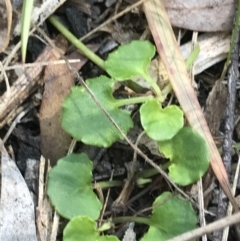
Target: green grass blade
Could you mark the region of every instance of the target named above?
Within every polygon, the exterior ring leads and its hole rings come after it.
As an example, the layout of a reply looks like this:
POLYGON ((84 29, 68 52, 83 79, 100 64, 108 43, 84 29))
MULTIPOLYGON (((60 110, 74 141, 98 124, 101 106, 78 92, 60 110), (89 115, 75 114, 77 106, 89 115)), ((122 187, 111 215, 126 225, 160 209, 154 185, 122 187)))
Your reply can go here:
POLYGON ((192 52, 191 52, 189 56, 185 62, 186 64, 187 70, 189 70, 197 58, 200 52, 200 47, 198 43, 194 48, 192 52))
POLYGON ((28 39, 31 22, 31 18, 34 1, 35 0, 24 0, 23 5, 21 20, 21 47, 22 59, 22 63, 25 63, 27 48, 28 39))

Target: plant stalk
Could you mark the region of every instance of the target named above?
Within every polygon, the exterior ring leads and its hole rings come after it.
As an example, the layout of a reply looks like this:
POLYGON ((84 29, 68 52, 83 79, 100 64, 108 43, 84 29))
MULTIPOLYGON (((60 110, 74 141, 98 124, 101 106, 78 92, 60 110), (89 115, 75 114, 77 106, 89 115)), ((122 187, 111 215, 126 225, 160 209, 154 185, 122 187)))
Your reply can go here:
POLYGON ((161 91, 159 87, 155 81, 154 83, 154 80, 149 76, 150 75, 146 73, 143 75, 142 76, 152 87, 158 97, 161 97, 162 95, 161 91))
MULTIPOLYGON (((121 186, 124 184, 122 183, 124 182, 115 180, 113 181, 105 181, 97 182, 97 183, 102 189, 107 188, 119 186, 121 186)), ((94 188, 94 183, 93 186, 94 188)))
POLYGON ((168 94, 172 92, 172 87, 170 83, 166 85, 162 91, 163 100, 165 100, 168 94))
POLYGON ((143 103, 149 100, 155 99, 154 98, 154 97, 150 95, 146 96, 144 96, 131 98, 125 99, 118 99, 115 105, 117 106, 115 107, 127 106, 125 105, 136 104, 143 103))
POLYGON ((69 41, 76 47, 88 58, 97 65, 104 70, 105 70, 105 65, 103 60, 92 51, 88 48, 80 41, 70 32, 62 25, 56 17, 52 15, 48 19, 55 28, 59 30, 66 38, 69 41))
MULTIPOLYGON (((148 169, 142 172, 140 175, 141 178, 148 178, 153 176, 159 174, 158 170, 154 169, 156 168, 151 168, 149 169, 148 169)), ((165 171, 170 166, 171 162, 169 160, 168 162, 162 165, 161 164, 161 169, 165 171)))

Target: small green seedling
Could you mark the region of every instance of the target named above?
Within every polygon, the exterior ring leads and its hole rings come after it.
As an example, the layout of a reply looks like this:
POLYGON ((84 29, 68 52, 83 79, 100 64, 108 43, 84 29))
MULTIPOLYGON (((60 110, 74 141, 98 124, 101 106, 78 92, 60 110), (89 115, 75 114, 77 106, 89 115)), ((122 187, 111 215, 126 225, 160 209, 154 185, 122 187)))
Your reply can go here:
MULTIPOLYGON (((204 139, 196 132, 189 127, 185 130, 183 112, 177 105, 171 105, 163 108, 161 102, 164 98, 161 94, 161 90, 147 72, 147 68, 152 58, 155 54, 155 48, 149 41, 133 41, 129 44, 120 46, 117 50, 110 54, 105 63, 105 68, 112 78, 104 76, 97 77, 86 81, 87 85, 95 95, 102 106, 107 110, 110 115, 123 131, 126 135, 133 125, 129 111, 119 108, 131 104, 142 103, 140 110, 140 114, 141 124, 148 136, 159 143, 159 149, 171 162, 169 166, 170 178, 179 185, 188 185, 198 180, 206 171, 209 165, 209 153, 204 139), (114 82, 126 80, 137 76, 141 76, 153 86, 154 94, 145 96, 125 99, 115 99, 112 94, 114 82)), ((63 111, 62 126, 64 130, 77 140, 87 144, 102 147, 108 147, 118 140, 123 138, 115 127, 96 104, 84 87, 78 86, 73 88, 70 94, 63 103, 63 111)))
MULTIPOLYGON (((158 143, 159 151, 170 160, 168 164, 169 176, 175 183, 184 186, 195 182, 204 175, 209 166, 209 154, 205 139, 190 127, 184 127, 184 116, 182 111, 176 104, 165 107, 162 104, 168 93, 162 94, 162 91, 150 76, 147 70, 149 64, 155 53, 155 48, 149 41, 133 41, 129 44, 120 46, 117 50, 110 54, 104 64, 104 68, 111 77, 103 76, 86 80, 86 84, 96 97, 100 103, 123 131, 126 135, 133 125, 130 113, 121 107, 131 104, 140 104, 140 118, 142 126, 148 136, 158 143), (138 76, 143 78, 152 86, 153 94, 134 98, 118 99, 113 97, 113 88, 116 81, 125 81, 138 76)), ((50 172, 48 184, 48 194, 57 211, 64 217, 71 220, 64 231, 64 241, 87 240, 118 240, 115 236, 99 236, 99 231, 94 221, 99 217, 102 205, 93 191, 93 186, 91 182, 92 163, 85 154, 73 154, 59 160, 58 164, 50 172)), ((62 128, 74 138, 86 144, 102 147, 108 147, 118 140, 123 138, 119 132, 94 101, 84 87, 78 86, 73 88, 71 92, 64 102, 63 107, 62 128)), ((178 195, 175 196, 169 193, 164 193, 154 201, 152 215, 149 219, 137 217, 129 217, 132 221, 145 223, 150 226, 148 233, 143 236, 142 241, 165 240, 196 227, 197 219, 190 203, 178 195)), ((136 182, 143 186, 145 177, 143 173, 136 182)), ((127 221, 125 217, 120 217, 120 221, 127 221)), ((109 186, 118 185, 109 182, 109 186)))
MULTIPOLYGON (((84 154, 72 154, 59 160, 57 164, 50 173, 48 184, 48 194, 54 207, 60 215, 70 220, 64 231, 64 241, 90 240, 94 241, 101 240, 103 241, 108 240, 119 240, 113 236, 100 236, 99 232, 110 228, 115 223, 122 222, 130 220, 139 223, 143 223, 149 226, 149 230, 140 241, 154 241, 160 240, 164 241, 182 233, 196 228, 197 222, 197 218, 190 202, 185 200, 179 195, 174 195, 168 192, 163 193, 154 200, 152 214, 150 218, 136 217, 120 217, 108 221, 98 229, 95 220, 99 217, 102 205, 93 191, 93 185, 91 184, 92 174, 92 161, 84 154)), ((100 181, 99 186, 103 186, 100 181)))

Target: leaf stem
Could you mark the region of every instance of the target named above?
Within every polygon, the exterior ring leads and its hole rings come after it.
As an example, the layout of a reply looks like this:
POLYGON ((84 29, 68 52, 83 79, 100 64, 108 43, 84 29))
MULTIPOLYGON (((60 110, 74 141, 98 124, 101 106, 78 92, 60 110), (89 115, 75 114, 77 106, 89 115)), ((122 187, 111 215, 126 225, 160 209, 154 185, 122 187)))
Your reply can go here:
MULTIPOLYGON (((153 176, 157 174, 159 174, 159 172, 154 168, 149 168, 151 169, 144 170, 140 175, 141 178, 148 178, 153 176)), ((161 169, 164 170, 166 170, 169 166, 171 164, 168 160, 168 162, 162 165, 161 164, 161 169)))
POLYGON ((188 71, 189 71, 192 66, 197 58, 200 52, 200 47, 198 43, 194 48, 193 50, 188 57, 187 60, 185 60, 186 67, 188 71))
MULTIPOLYGON (((97 182, 97 183, 102 189, 107 188, 119 186, 121 186, 124 184, 122 183, 124 182, 115 180, 113 181, 105 181, 97 182)), ((94 183, 93 186, 94 188, 94 183)))
POLYGON ((161 91, 159 87, 156 82, 152 79, 148 73, 143 74, 142 76, 152 87, 158 97, 161 97, 162 95, 161 91))
POLYGON ((167 96, 171 91, 172 93, 172 87, 170 83, 166 85, 162 91, 162 99, 165 100, 167 96))
POLYGON ((56 29, 57 29, 76 47, 88 58, 97 65, 104 70, 105 70, 105 65, 103 60, 92 51, 88 48, 80 41, 70 32, 64 27, 54 15, 53 15, 48 18, 48 19, 56 29))
POLYGON ((167 162, 163 165, 161 166, 163 170, 169 169, 168 168, 171 164, 171 162, 169 161, 167 162))
POLYGON ((131 104, 137 104, 146 102, 147 100, 151 100, 155 98, 151 95, 147 95, 149 96, 144 96, 131 98, 125 99, 118 99, 115 105, 117 107, 125 106, 131 104))
POLYGON ((140 174, 140 177, 144 178, 148 178, 158 174, 160 173, 154 168, 149 168, 151 169, 148 169, 144 171, 140 174))
POLYGON ((122 223, 132 221, 139 223, 141 223, 146 224, 150 226, 151 224, 151 222, 149 218, 142 217, 132 216, 124 216, 120 217, 116 217, 112 219, 112 222, 115 223, 122 223))

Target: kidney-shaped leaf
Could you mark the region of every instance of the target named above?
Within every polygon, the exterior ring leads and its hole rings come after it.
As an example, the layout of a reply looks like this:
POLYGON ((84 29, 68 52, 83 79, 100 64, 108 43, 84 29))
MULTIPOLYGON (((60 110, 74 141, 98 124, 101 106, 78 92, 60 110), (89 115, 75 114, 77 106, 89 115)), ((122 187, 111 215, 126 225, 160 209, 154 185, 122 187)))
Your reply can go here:
MULTIPOLYGON (((63 103, 63 112, 62 125, 63 129, 76 139, 86 144, 103 147, 108 147, 117 140, 123 139, 123 137, 95 102, 84 87, 74 87, 69 95, 63 103)), ((114 81, 104 76, 101 76, 97 78, 87 80, 86 83, 95 95, 101 104, 115 121, 124 132, 126 134, 133 125, 132 120, 128 111, 118 108, 118 100, 114 99, 112 95, 112 88, 114 84, 114 81)))
POLYGON ((99 216, 102 205, 96 195, 93 191, 91 181, 92 183, 92 163, 89 159, 86 154, 71 154, 59 160, 56 166, 51 169, 48 180, 47 193, 53 205, 58 213, 65 218, 70 219, 75 216, 82 215, 86 215, 96 220, 99 216))
POLYGON ((200 179, 205 173, 209 166, 209 153, 207 145, 205 140, 196 131, 189 127, 183 127, 170 141, 159 142, 159 149, 165 156, 165 157, 170 159, 171 163, 169 167, 169 175, 172 180, 176 183, 180 185, 188 185, 200 179))
POLYGON ((197 218, 195 213, 192 207, 190 202, 185 200, 179 195, 174 195, 168 192, 165 192, 157 198, 154 202, 152 215, 150 219, 151 225, 148 231, 140 241, 164 241, 188 231, 196 228, 197 222, 197 218))
POLYGON ((155 53, 155 47, 148 41, 143 41, 135 40, 128 44, 120 46, 117 50, 109 54, 108 58, 105 62, 106 70, 110 76, 120 81, 129 79, 133 77, 140 76, 146 76, 147 70, 148 65, 149 65, 151 60, 155 53))
POLYGON ((64 230, 63 235, 63 241, 78 241, 82 240, 91 241, 119 241, 119 240, 116 236, 108 235, 104 236, 100 236, 99 232, 96 228, 96 223, 88 217, 84 216, 77 216, 72 219, 67 225, 64 230))
POLYGON ((163 141, 171 139, 183 126, 184 122, 183 118, 183 114, 182 110, 178 107, 174 105, 168 106, 163 109, 159 103, 155 98, 154 100, 150 100, 141 105, 140 112, 140 116, 142 125, 148 136, 154 140, 159 141, 163 141))

